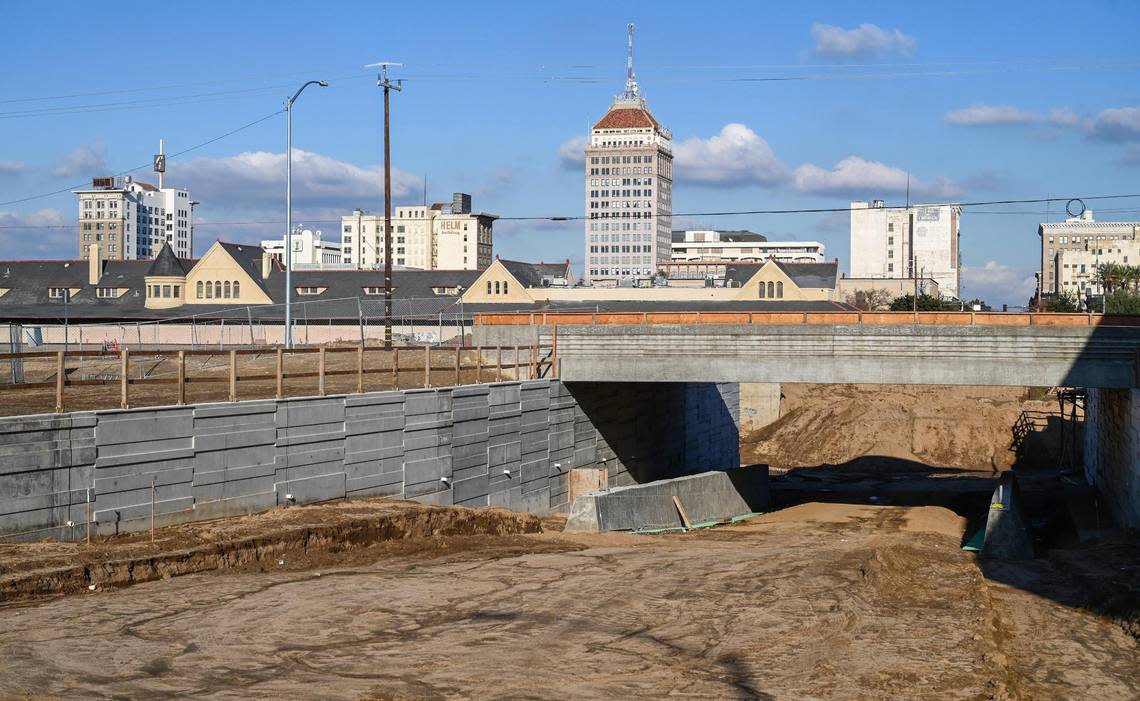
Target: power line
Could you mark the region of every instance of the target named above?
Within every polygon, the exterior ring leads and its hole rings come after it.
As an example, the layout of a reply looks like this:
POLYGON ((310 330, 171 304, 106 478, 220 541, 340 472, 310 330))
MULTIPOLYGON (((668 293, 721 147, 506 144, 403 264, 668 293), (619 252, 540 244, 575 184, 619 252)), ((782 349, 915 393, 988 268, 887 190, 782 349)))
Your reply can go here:
MULTIPOLYGON (((640 219, 682 217, 701 217, 843 213, 868 210, 869 207, 845 207, 748 210, 690 212, 680 212, 644 217, 640 219)), ((1067 202, 1074 199, 1090 201, 1140 198, 1140 193, 1129 194, 1093 195, 1069 197, 1050 197, 1026 199, 1011 199, 965 202, 948 202, 917 204, 908 207, 913 208, 956 206, 961 208, 1019 204, 1038 204, 1056 202, 1067 202)), ((548 215, 544 216, 498 216, 497 221, 584 221, 609 222, 625 218, 593 218, 583 215, 567 216, 548 215)), ((284 220, 238 220, 213 222, 203 221, 194 223, 195 228, 206 226, 233 226, 278 225, 284 224, 284 220)), ((75 224, 59 225, 0 225, 0 229, 54 229, 73 228, 75 224)), ((341 219, 307 219, 308 224, 339 224, 341 219)), ((972 211, 969 213, 990 214, 1040 214, 1044 212, 1024 212, 972 211)), ((885 205, 877 209, 892 210, 908 210, 906 205, 885 205)), ((1130 212, 1139 210, 1121 209, 1117 210, 1098 210, 1102 212, 1130 212)), ((173 155, 179 155, 193 149, 188 149, 173 155)))
MULTIPOLYGON (((260 118, 205 141, 178 152, 167 155, 167 161, 216 142, 264 122, 282 113, 284 109, 279 109, 260 118)), ((18 204, 67 192, 84 187, 87 183, 82 183, 53 191, 4 202, 0 202, 0 207, 18 204)), ((149 162, 114 174, 110 177, 116 177, 128 174, 148 167, 153 165, 149 162)))

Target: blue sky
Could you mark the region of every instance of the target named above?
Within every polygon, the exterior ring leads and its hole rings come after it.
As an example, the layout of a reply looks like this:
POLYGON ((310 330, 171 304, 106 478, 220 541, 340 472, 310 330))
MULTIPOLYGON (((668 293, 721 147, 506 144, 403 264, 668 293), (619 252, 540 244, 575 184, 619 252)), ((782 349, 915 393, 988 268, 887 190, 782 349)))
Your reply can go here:
MULTIPOLYGON (((1136 3, 964 3, 530 3, 229 3, 157 4, 135 13, 77 1, 58 5, 47 30, 42 9, 27 2, 0 6, 0 203, 39 195, 147 163, 161 137, 174 153, 268 115, 305 79, 326 78, 329 89, 309 89, 297 104, 294 126, 296 220, 333 234, 337 215, 355 206, 380 211, 380 93, 364 64, 383 59, 404 62, 405 92, 393 96, 393 180, 398 202, 420 201, 426 174, 429 200, 449 200, 452 190, 472 193, 477 208, 506 216, 581 215, 583 196, 576 144, 623 86, 625 22, 636 22, 636 71, 651 110, 674 134, 677 158, 674 212, 845 206, 852 198, 902 202, 908 171, 914 200, 963 201, 1140 192, 1140 55, 1134 39, 1140 8, 1136 3)), ((196 247, 200 253, 214 240, 258 241, 283 229, 284 114, 170 161, 168 179, 200 200, 196 247)), ((1035 226, 1063 204, 974 207, 963 214, 964 295, 1022 305, 1030 294, 1039 253, 1035 226)), ((0 257, 75 257, 74 197, 66 193, 0 206, 0 257)), ((752 229, 775 238, 819 239, 847 268, 847 218, 823 214, 680 218, 675 224, 752 229)), ((581 225, 501 221, 496 226, 496 252, 507 258, 570 259, 581 269, 581 225)), ((1140 198, 1087 203, 1101 219, 1140 219, 1140 198)))

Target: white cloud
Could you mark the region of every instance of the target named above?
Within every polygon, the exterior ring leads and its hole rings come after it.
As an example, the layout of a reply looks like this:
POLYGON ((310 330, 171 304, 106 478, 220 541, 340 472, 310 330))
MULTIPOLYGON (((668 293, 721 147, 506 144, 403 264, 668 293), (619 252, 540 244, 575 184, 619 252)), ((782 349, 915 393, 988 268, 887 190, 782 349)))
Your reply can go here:
POLYGON ((5 175, 15 175, 24 172, 27 168, 25 163, 19 161, 7 160, 0 160, 0 176, 5 175))
POLYGON ((961 275, 963 299, 980 298, 992 306, 998 307, 1002 304, 1017 305, 1025 305, 1036 290, 1036 281, 1032 270, 1018 269, 991 259, 981 266, 963 265, 961 275))
POLYGON ((585 158, 585 150, 589 143, 589 137, 582 135, 570 138, 559 147, 558 154, 562 167, 568 170, 579 170, 584 166, 585 158))
POLYGON ((874 24, 866 23, 851 29, 814 22, 811 29, 812 36, 815 41, 815 53, 821 56, 845 58, 865 57, 892 54, 907 56, 915 51, 917 43, 913 37, 905 34, 899 29, 885 30, 874 24))
POLYGON ((952 125, 973 127, 980 126, 993 126, 1016 125, 1032 123, 1040 120, 1040 115, 1011 106, 978 104, 946 113, 944 118, 945 122, 952 125))
MULTIPOLYGON (((793 187, 800 192, 841 196, 868 196, 906 193, 908 178, 906 171, 880 162, 869 161, 855 155, 851 155, 839 162, 829 171, 812 164, 805 164, 798 167, 793 174, 793 187)), ((947 178, 938 178, 932 181, 923 180, 910 176, 909 186, 912 197, 945 199, 954 198, 961 194, 961 189, 947 178)))
POLYGON ((52 174, 61 177, 89 177, 106 175, 109 169, 106 160, 106 149, 104 145, 99 143, 81 145, 75 149, 53 168, 52 174))
POLYGON ((784 182, 787 177, 787 168, 778 160, 767 142, 746 125, 738 123, 731 123, 724 126, 719 133, 707 138, 692 137, 675 145, 674 150, 676 179, 685 181, 709 184, 737 185, 754 184, 769 186, 784 182))
POLYGON ((59 210, 49 208, 27 213, 6 211, 0 211, 0 258, 11 259, 61 259, 76 258, 78 250, 74 220, 66 218, 59 210))
POLYGON ((1081 127, 1085 125, 1087 121, 1068 108, 1053 108, 1048 111, 1045 116, 1045 121, 1055 126, 1066 127, 1081 127))
POLYGON ((1125 107, 1102 110, 1092 121, 1090 127, 1090 136, 1104 141, 1119 142, 1140 141, 1140 107, 1125 107))
MULTIPOLYGON (((286 157, 284 153, 257 151, 219 158, 197 158, 185 163, 171 162, 167 180, 187 188, 195 199, 201 201, 203 209, 218 210, 256 210, 284 204, 286 182, 286 157)), ((295 207, 350 208, 355 206, 377 211, 382 205, 383 170, 380 166, 364 167, 300 149, 293 149, 293 197, 295 207)), ((404 200, 421 194, 422 180, 393 167, 392 174, 392 191, 394 200, 404 200)))

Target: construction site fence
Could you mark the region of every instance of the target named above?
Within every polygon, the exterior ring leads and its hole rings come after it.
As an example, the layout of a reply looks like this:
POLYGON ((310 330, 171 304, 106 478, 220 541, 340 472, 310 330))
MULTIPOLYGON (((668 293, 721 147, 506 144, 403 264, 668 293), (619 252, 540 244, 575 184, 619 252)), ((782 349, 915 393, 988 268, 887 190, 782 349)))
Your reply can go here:
POLYGON ((1004 326, 1140 326, 1140 316, 1075 313, 940 312, 867 312, 845 311, 801 312, 741 312, 719 311, 673 312, 586 312, 478 313, 474 315, 474 325, 608 325, 665 324, 840 325, 860 324, 875 325, 902 324, 1004 326))
POLYGON ((80 350, 0 353, 0 415, 27 414, 102 409, 125 409, 142 404, 151 406, 187 404, 187 388, 207 388, 191 401, 219 401, 358 393, 398 389, 411 389, 557 377, 557 346, 528 346, 454 347, 402 345, 369 347, 358 344, 354 346, 284 347, 218 350, 186 350, 155 352, 80 350))

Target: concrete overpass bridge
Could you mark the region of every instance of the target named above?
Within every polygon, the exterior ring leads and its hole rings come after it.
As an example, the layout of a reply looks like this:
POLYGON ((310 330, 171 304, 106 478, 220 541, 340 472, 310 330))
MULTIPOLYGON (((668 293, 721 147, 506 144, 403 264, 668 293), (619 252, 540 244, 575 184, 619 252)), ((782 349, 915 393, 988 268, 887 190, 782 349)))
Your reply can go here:
POLYGON ((1069 386, 1120 389, 1139 387, 1137 358, 1140 351, 1140 318, 1077 314, 826 312, 790 313, 709 312, 677 313, 611 313, 491 314, 476 316, 475 343, 484 346, 538 343, 552 348, 559 378, 567 382, 655 382, 933 384, 1028 386, 1069 386))

